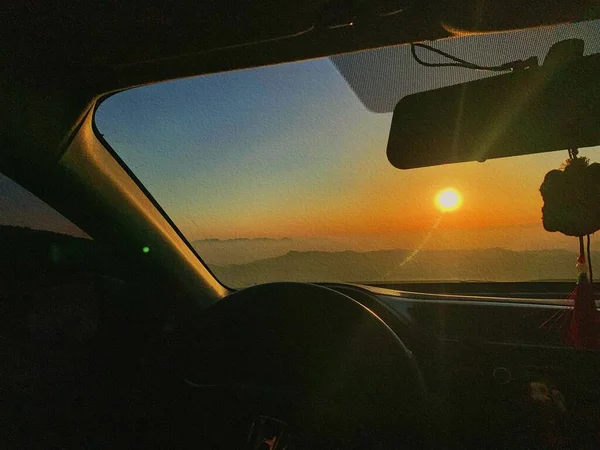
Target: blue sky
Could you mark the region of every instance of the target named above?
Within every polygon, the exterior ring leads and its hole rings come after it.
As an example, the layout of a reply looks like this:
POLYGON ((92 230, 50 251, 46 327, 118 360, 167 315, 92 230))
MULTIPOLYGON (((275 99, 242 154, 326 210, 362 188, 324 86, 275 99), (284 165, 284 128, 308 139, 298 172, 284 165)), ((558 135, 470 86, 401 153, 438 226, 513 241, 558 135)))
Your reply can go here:
POLYGON ((391 114, 376 115, 366 111, 328 59, 187 79, 128 91, 107 100, 99 110, 96 118, 98 126, 112 146, 172 216, 197 215, 197 223, 208 211, 216 220, 253 213, 245 208, 259 197, 264 205, 272 205, 271 211, 281 208, 282 196, 287 188, 303 192, 303 199, 295 208, 312 207, 320 203, 322 199, 352 186, 352 180, 346 177, 347 168, 356 162, 355 156, 365 151, 364 144, 373 141, 379 147, 385 146, 391 114))
MULTIPOLYGON (((107 99, 95 115, 98 129, 174 220, 189 239, 251 237, 307 237, 361 234, 394 235, 426 232, 439 215, 432 202, 437 191, 451 185, 464 194, 464 207, 444 220, 443 227, 456 229, 537 226, 541 231, 539 186, 546 172, 561 165, 567 153, 539 155, 406 171, 395 170, 384 155, 392 113, 377 114, 369 111, 355 95, 330 60, 323 59, 184 79, 125 91, 107 99)), ((410 59, 407 45, 388 49, 351 55, 342 61, 358 63, 366 75, 360 89, 371 87, 375 98, 388 92, 397 96, 482 75, 463 69, 425 69, 410 59), (399 66, 390 68, 389 61, 396 59, 399 66)), ((435 43, 438 47, 458 53, 469 40, 478 50, 468 54, 482 64, 486 51, 502 61, 531 55, 521 34, 500 43, 499 34, 486 37, 478 36, 435 43)), ((599 26, 595 23, 535 31, 538 50, 544 55, 551 43, 572 35, 586 37, 586 53, 600 51, 599 26)), ((588 155, 598 159, 597 151, 588 155)))

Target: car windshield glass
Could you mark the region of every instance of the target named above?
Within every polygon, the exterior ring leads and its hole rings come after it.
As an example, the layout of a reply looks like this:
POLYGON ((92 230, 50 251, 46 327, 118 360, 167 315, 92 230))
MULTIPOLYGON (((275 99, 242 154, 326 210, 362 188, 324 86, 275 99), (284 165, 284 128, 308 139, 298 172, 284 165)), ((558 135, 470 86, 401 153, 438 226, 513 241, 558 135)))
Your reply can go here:
MULTIPOLYGON (((220 281, 234 288, 270 281, 336 281, 370 283, 420 281, 520 281, 573 279, 577 239, 545 231, 542 227, 540 185, 547 171, 560 167, 567 157, 566 151, 408 170, 396 170, 387 160, 386 147, 394 104, 407 95, 494 74, 461 68, 430 68, 419 65, 411 56, 410 46, 403 45, 320 59, 195 77, 128 90, 107 98, 98 108, 95 119, 99 133, 152 194, 220 281)), ((570 37, 585 40, 585 54, 600 53, 600 21, 594 21, 522 31, 454 38, 433 43, 436 47, 486 66, 537 55, 541 61, 553 43, 570 37)), ((593 161, 600 158, 597 147, 580 150, 593 161)), ((440 62, 440 57, 427 52, 421 57, 440 62)))

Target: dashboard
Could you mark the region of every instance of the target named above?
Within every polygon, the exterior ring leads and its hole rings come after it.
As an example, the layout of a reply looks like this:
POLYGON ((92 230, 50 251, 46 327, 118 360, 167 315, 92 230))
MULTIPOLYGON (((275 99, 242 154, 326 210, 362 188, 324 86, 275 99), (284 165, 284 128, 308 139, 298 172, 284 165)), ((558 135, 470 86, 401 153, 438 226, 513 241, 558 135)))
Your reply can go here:
POLYGON ((600 416, 597 406, 600 402, 600 390, 597 379, 600 368, 600 351, 571 348, 564 343, 564 327, 569 319, 569 304, 561 292, 493 292, 494 286, 486 286, 489 293, 484 296, 471 293, 418 293, 378 287, 331 285, 356 299, 370 298, 368 303, 380 316, 384 316, 414 353, 432 396, 439 402, 451 441, 457 443, 457 447, 496 441, 501 448, 510 443, 530 447, 562 445, 579 447, 599 442, 600 416))

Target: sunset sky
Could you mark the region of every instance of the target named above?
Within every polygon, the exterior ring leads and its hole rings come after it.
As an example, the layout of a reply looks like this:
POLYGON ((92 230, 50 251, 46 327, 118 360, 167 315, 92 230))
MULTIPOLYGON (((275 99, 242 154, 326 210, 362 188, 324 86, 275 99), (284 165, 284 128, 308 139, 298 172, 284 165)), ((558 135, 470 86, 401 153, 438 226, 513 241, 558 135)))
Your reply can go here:
MULTIPOLYGON (((430 248, 479 248, 488 246, 527 247, 536 239, 541 247, 566 244, 567 239, 544 231, 541 225, 541 198, 538 190, 546 172, 560 166, 567 156, 567 151, 404 171, 396 169, 386 159, 386 147, 392 113, 373 113, 366 109, 329 59, 316 60, 186 79, 125 91, 106 100, 95 116, 100 131, 189 239, 274 237, 350 239, 368 241, 378 248, 414 247, 439 219, 438 229, 428 244, 430 248), (437 192, 450 186, 462 194, 463 206, 442 216, 434 201, 437 192)), ((410 66, 413 73, 436 78, 435 69, 410 66)), ((581 152, 593 160, 600 160, 599 147, 581 152)), ((586 53, 600 52, 600 42, 586 42, 586 53)), ((466 42, 464 37, 449 44, 458 48, 466 42)), ((416 65, 411 59, 405 58, 401 64, 416 65)))

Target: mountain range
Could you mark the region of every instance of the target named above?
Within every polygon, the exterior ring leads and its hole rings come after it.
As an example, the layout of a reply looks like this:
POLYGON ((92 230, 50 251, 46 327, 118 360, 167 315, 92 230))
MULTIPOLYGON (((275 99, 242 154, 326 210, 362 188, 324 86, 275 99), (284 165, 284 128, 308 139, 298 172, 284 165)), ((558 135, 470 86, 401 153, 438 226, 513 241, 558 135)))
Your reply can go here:
POLYGON ((346 248, 333 240, 316 238, 308 239, 293 239, 285 236, 284 238, 245 238, 223 239, 204 239, 192 241, 192 245, 207 264, 214 265, 246 264, 253 261, 285 255, 288 251, 306 251, 318 249, 328 251, 338 251, 346 248))
MULTIPOLYGON (((467 250, 423 250, 417 253, 406 250, 386 250, 366 252, 348 251, 290 251, 283 255, 237 264, 210 266, 217 278, 233 288, 274 281, 355 282, 394 282, 454 280, 467 281, 491 281, 576 280, 576 252, 561 249, 553 250, 518 251, 496 248, 467 250)), ((592 252, 592 261, 600 261, 600 252, 592 252)))

